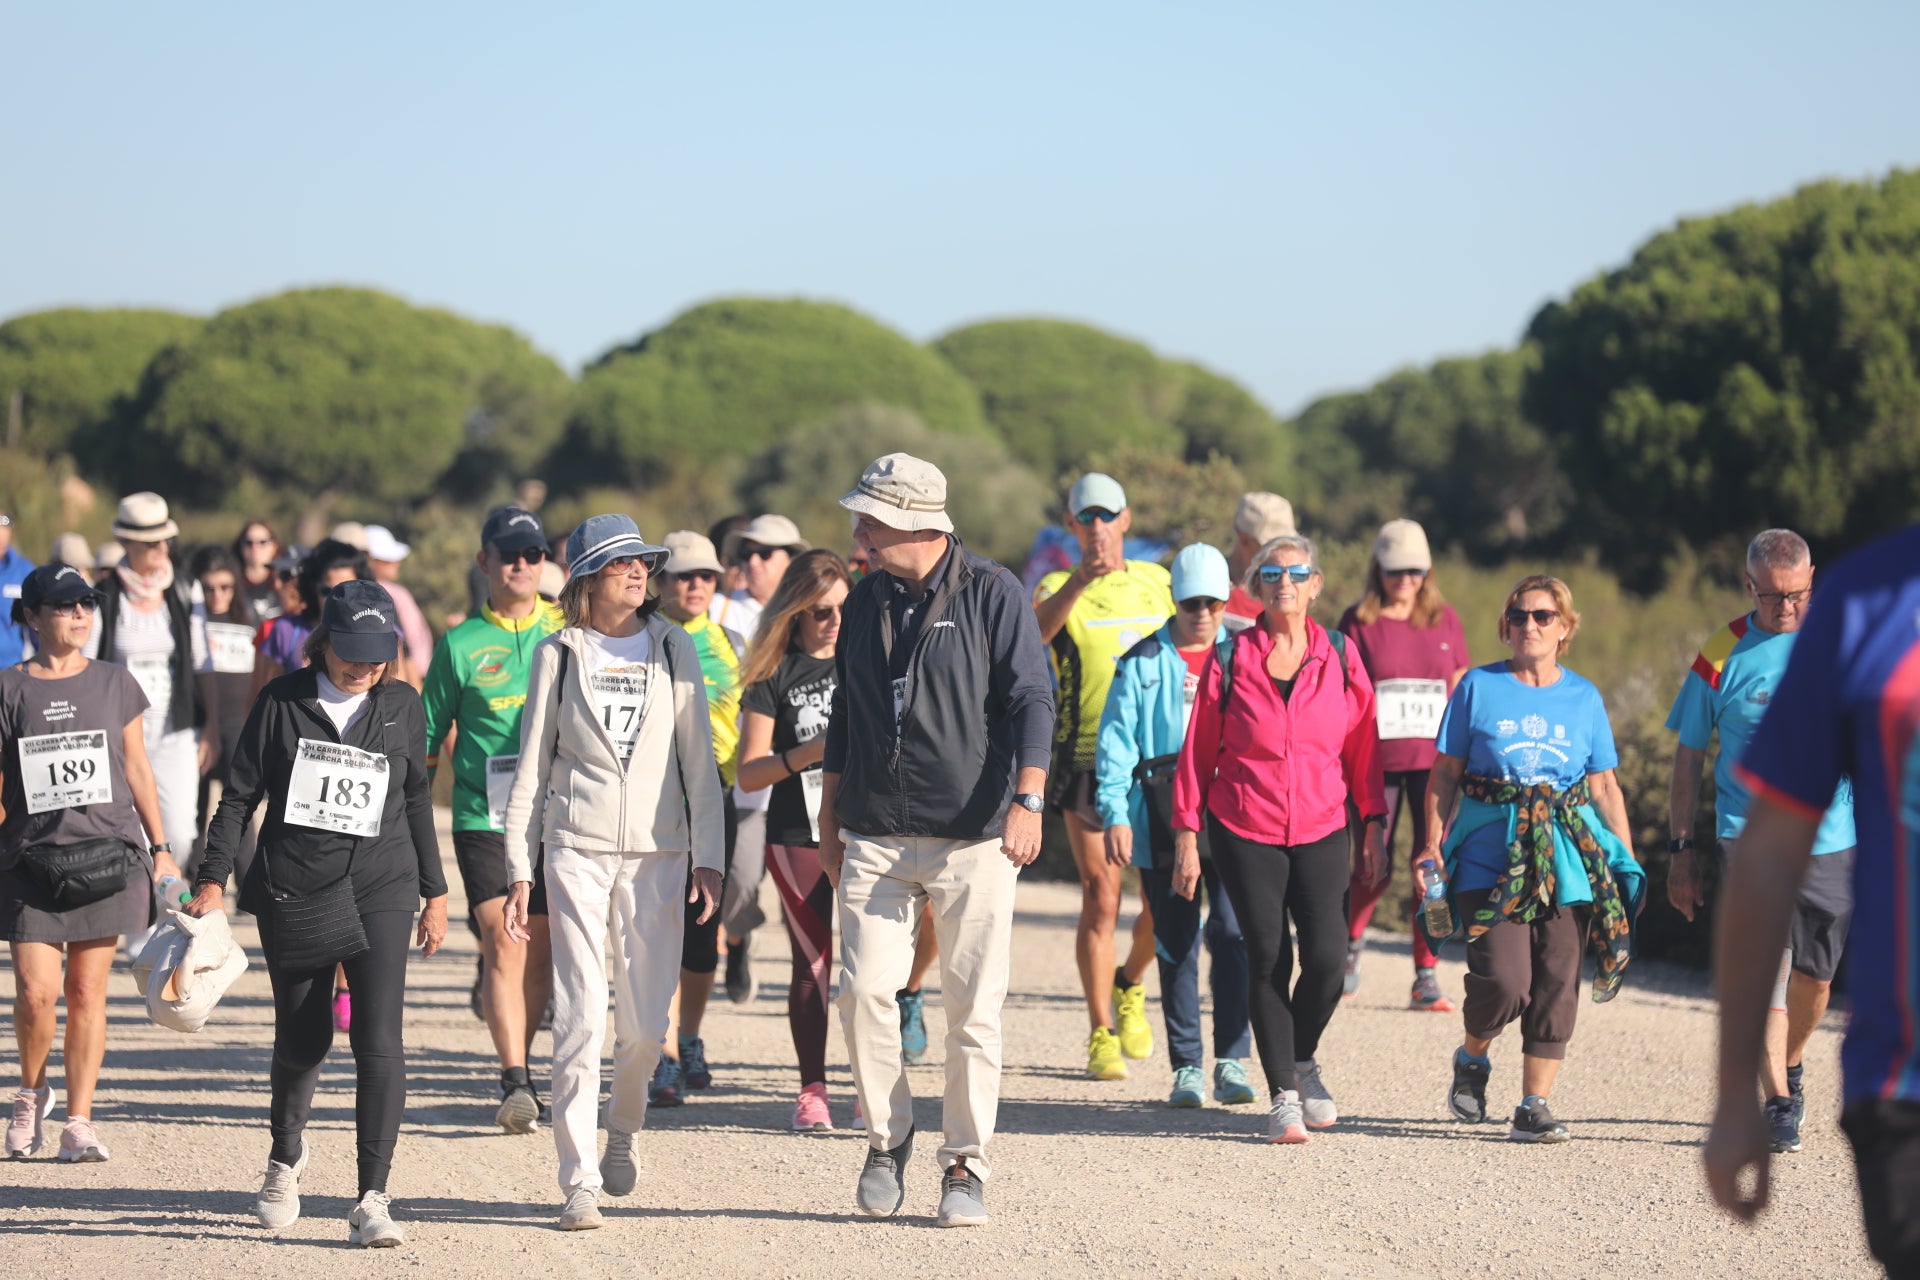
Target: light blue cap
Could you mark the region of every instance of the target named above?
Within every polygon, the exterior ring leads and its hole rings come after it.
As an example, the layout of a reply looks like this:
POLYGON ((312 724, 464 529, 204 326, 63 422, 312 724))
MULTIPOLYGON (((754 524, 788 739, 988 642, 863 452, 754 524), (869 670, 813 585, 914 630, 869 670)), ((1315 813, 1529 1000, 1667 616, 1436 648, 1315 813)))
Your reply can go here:
POLYGON ((1229 568, 1226 558, 1218 549, 1206 544, 1194 544, 1183 548, 1173 562, 1171 573, 1172 595, 1176 602, 1202 597, 1223 601, 1229 599, 1231 591, 1229 568))
POLYGON ((597 572, 613 559, 619 557, 645 558, 650 572, 656 572, 668 554, 667 548, 646 542, 632 518, 623 514, 611 513, 592 516, 581 523, 570 535, 567 542, 569 580, 584 577, 597 572))
POLYGON ((1084 475, 1071 489, 1068 500, 1068 510, 1075 515, 1092 507, 1116 513, 1126 510, 1127 501, 1123 487, 1112 476, 1095 472, 1084 475))

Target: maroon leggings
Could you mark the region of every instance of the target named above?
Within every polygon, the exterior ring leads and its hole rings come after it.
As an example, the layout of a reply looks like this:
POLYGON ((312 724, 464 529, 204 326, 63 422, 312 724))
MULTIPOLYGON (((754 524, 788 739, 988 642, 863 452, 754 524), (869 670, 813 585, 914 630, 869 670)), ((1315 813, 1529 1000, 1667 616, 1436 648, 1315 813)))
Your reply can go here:
MULTIPOLYGON (((1425 802, 1430 772, 1424 770, 1385 774, 1388 823, 1384 839, 1388 877, 1375 886, 1364 885, 1356 876, 1350 886, 1349 909, 1349 938, 1356 942, 1362 937, 1377 904, 1384 895, 1390 879, 1392 852, 1403 811, 1412 823, 1412 848, 1416 857, 1425 844, 1427 829, 1425 802)), ((1416 924, 1412 931, 1412 951, 1416 968, 1433 968, 1437 961, 1424 933, 1416 924)))
POLYGON ((802 1084, 824 1083, 832 962, 832 887, 821 868, 816 846, 767 845, 767 864, 781 897, 792 956, 792 975, 789 987, 788 1016, 802 1084))

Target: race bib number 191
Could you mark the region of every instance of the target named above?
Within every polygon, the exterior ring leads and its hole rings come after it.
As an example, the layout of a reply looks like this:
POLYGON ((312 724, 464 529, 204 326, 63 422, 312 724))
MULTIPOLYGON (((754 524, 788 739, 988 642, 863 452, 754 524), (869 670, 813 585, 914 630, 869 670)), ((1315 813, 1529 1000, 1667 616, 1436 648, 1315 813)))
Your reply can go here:
POLYGON ((1447 702, 1446 681, 1426 679, 1385 679, 1376 684, 1376 702, 1379 737, 1383 740, 1418 739, 1430 740, 1436 737, 1447 702))
POLYGON ((300 739, 282 817, 288 823, 360 837, 378 836, 389 777, 387 757, 337 743, 300 739))
POLYGON ((28 812, 35 814, 113 801, 109 754, 105 731, 82 731, 22 738, 18 741, 22 780, 28 812))

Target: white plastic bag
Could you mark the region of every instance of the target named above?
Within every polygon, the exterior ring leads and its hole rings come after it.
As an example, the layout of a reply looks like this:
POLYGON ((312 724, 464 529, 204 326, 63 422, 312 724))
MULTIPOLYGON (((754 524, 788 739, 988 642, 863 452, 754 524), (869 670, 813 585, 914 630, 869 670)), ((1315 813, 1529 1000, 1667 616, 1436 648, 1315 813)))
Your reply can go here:
POLYGON ((244 949, 233 941, 225 913, 215 912, 196 918, 171 909, 133 965, 134 974, 146 997, 149 1015, 156 1024, 187 1034, 202 1030, 220 999, 248 966, 244 949))

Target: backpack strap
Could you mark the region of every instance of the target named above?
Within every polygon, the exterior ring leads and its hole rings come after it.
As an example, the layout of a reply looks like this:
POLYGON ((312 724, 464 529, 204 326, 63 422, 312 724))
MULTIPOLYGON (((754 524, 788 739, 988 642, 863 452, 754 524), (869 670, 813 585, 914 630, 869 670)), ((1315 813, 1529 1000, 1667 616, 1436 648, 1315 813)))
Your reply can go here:
POLYGON ((1339 629, 1327 629, 1328 638, 1336 655, 1336 659, 1340 669, 1343 681, 1343 692, 1351 689, 1351 676, 1347 663, 1347 637, 1339 629))
MULTIPOLYGON (((1215 643, 1216 658, 1221 670, 1221 706, 1225 706, 1230 699, 1232 684, 1232 658, 1234 633, 1227 633, 1215 643)), ((1327 629, 1328 639, 1335 653, 1342 677, 1344 692, 1351 688, 1351 674, 1347 664, 1347 637, 1339 629, 1327 629)))

